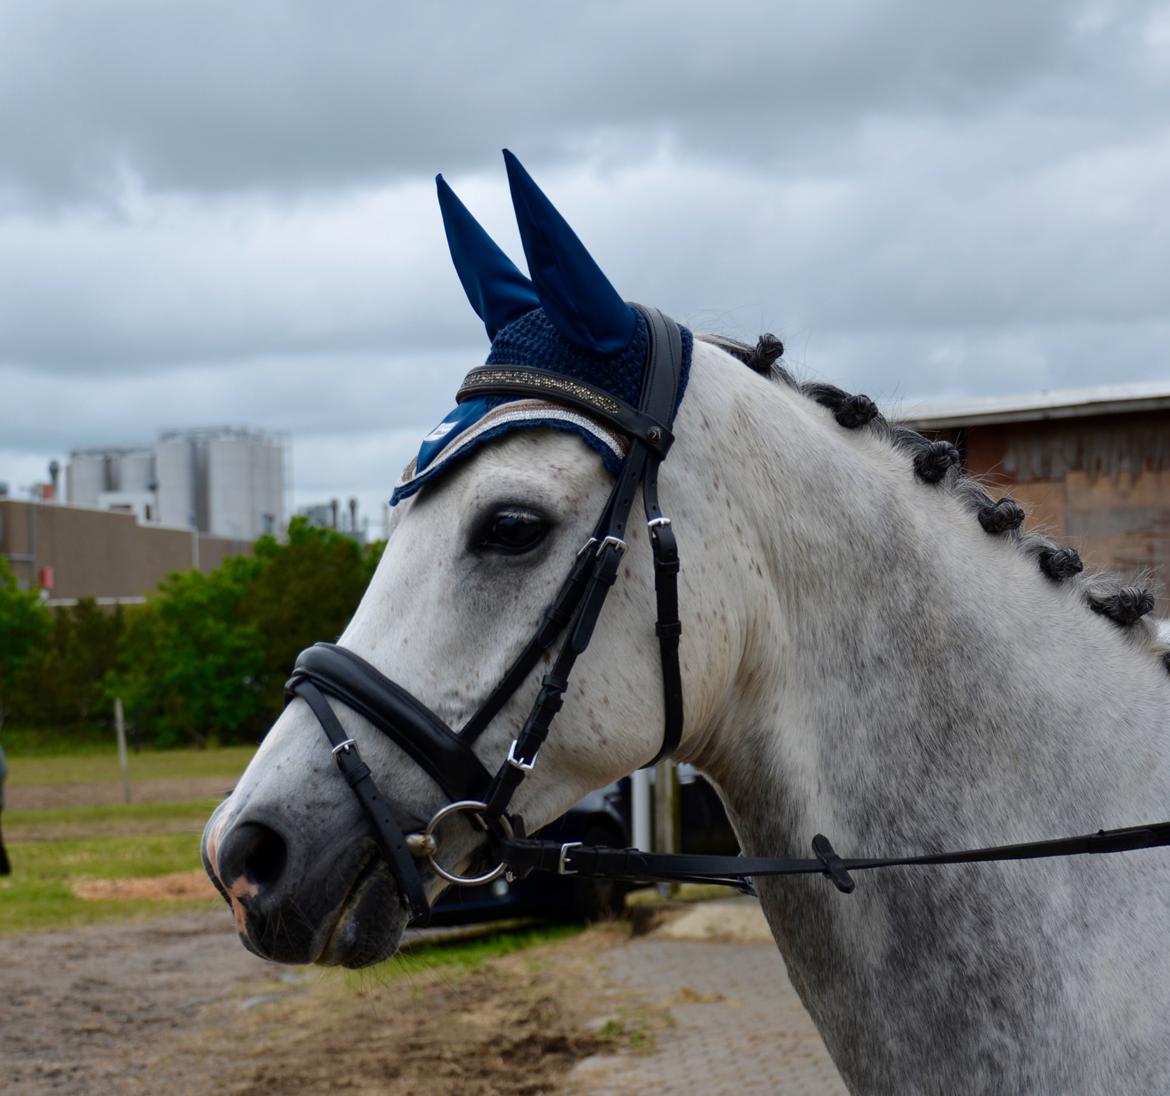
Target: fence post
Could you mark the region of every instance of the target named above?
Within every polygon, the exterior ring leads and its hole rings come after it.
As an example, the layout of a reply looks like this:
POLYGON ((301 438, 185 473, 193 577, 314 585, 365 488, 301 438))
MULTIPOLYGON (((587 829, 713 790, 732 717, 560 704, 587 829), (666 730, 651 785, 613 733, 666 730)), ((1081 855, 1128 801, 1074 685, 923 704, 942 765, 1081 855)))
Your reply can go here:
POLYGON ((640 849, 652 850, 651 799, 650 772, 646 769, 638 769, 631 775, 631 799, 632 833, 633 844, 640 849))
POLYGON ((114 703, 119 766, 121 773, 124 803, 129 804, 131 798, 123 704, 122 700, 119 696, 114 703))
MULTIPOLYGON (((667 759, 657 763, 655 770, 654 820, 655 824, 654 852, 673 853, 679 852, 680 816, 677 773, 673 762, 667 759)), ((659 893, 665 895, 673 894, 678 889, 676 884, 663 882, 658 884, 659 893)))

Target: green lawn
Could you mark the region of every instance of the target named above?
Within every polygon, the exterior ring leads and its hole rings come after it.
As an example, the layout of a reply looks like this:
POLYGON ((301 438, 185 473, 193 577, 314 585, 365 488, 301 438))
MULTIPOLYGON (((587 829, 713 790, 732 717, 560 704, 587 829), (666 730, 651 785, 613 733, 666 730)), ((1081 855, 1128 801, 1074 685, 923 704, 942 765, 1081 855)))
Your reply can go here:
MULTIPOLYGON (((186 749, 158 751, 145 751, 129 756, 130 781, 223 777, 228 784, 242 773, 255 751, 253 746, 206 750, 186 749)), ((9 756, 9 785, 98 783, 120 782, 121 776, 115 748, 101 753, 69 754, 57 756, 9 756)))
POLYGON ((200 871, 199 839, 202 828, 216 800, 4 812, 4 832, 14 874, 0 879, 0 936, 136 917, 163 914, 217 902, 218 898, 176 901, 84 899, 74 894, 73 885, 82 880, 130 879, 200 871))
POLYGON ((0 818, 6 838, 10 843, 52 839, 89 838, 103 836, 132 836, 143 832, 168 833, 181 832, 198 833, 219 800, 211 798, 182 802, 140 803, 32 810, 8 810, 0 818))

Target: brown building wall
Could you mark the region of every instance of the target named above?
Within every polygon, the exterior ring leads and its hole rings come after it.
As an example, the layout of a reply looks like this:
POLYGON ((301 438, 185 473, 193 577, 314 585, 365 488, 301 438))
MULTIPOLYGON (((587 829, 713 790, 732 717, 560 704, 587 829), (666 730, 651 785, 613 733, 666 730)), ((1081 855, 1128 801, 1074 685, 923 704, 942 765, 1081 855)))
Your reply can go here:
POLYGON ((99 597, 122 598, 145 596, 171 572, 196 567, 208 572, 229 556, 249 551, 252 542, 202 535, 192 531, 139 525, 133 514, 0 499, 0 554, 6 555, 19 583, 31 589, 39 586, 38 571, 49 566, 54 571, 53 598, 99 597))
POLYGON ((1090 568, 1116 571, 1126 576, 1148 570, 1165 591, 1170 585, 1170 412, 1161 411, 967 427, 961 434, 967 469, 1001 492, 1017 499, 1028 513, 1028 527, 1044 527, 1050 535, 1077 548, 1090 568))

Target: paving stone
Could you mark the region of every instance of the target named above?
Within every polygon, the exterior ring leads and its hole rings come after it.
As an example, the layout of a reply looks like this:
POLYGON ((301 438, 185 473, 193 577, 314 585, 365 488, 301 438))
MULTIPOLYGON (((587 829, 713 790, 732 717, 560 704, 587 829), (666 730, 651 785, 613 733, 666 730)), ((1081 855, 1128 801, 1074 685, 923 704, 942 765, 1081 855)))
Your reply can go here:
POLYGON ((774 943, 733 943, 651 936, 636 939, 599 957, 606 976, 615 986, 638 990, 646 1004, 647 1039, 652 1040, 650 1052, 595 1056, 576 1065, 563 1090, 569 1094, 689 1093, 717 1096, 725 1094, 781 1094, 785 1096, 846 1096, 847 1091, 816 1030, 788 980, 782 959, 774 943), (661 1010, 667 1010, 672 1023, 663 1023, 661 1010))

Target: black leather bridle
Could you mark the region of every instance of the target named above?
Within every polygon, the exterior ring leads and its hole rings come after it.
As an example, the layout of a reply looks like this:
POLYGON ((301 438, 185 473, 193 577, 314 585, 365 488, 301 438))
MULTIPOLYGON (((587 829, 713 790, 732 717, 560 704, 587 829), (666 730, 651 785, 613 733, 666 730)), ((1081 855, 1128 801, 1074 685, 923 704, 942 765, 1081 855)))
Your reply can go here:
POLYGON ((537 397, 573 406, 604 422, 628 440, 629 447, 606 505, 536 631, 482 705, 458 733, 413 696, 353 652, 324 642, 302 651, 286 686, 286 700, 304 699, 320 722, 340 771, 356 794, 415 924, 425 923, 430 911, 418 865, 425 860, 445 881, 468 886, 488 883, 506 870, 519 877, 535 870, 621 879, 718 882, 751 892, 753 876, 824 874, 843 893, 855 889, 850 871, 892 866, 967 863, 1124 851, 1170 845, 1170 822, 1031 843, 909 857, 842 859, 820 833, 812 841, 814 859, 647 853, 527 838, 521 817, 506 811, 513 795, 534 765, 562 702, 572 668, 587 646, 626 549, 625 531, 640 488, 653 555, 665 716, 662 743, 654 761, 670 756, 680 743, 683 727, 683 694, 678 652, 681 632, 677 591, 679 557, 671 520, 660 513, 657 485, 658 468, 670 449, 683 362, 680 327, 658 310, 635 305, 647 324, 649 343, 637 408, 593 386, 550 371, 514 366, 484 366, 471 371, 460 388, 459 399, 487 396, 537 397), (449 800, 421 830, 406 836, 326 698, 343 702, 397 744, 439 785, 449 800), (563 632, 566 637, 504 762, 492 775, 473 750, 475 742, 563 632), (444 818, 463 812, 488 833, 490 850, 500 859, 496 867, 477 876, 456 876, 437 861, 437 830, 444 818))
POLYGON ((488 396, 533 396, 573 406, 604 422, 627 439, 629 446, 601 515, 534 634, 484 702, 458 733, 409 693, 351 651, 321 642, 301 653, 286 688, 286 697, 306 700, 329 740, 338 765, 360 802, 416 923, 430 912, 416 861, 424 858, 445 880, 465 885, 488 883, 508 867, 504 860, 491 872, 471 877, 455 876, 436 861, 436 827, 451 813, 466 812, 498 840, 523 838, 523 822, 506 811, 513 794, 536 763, 538 753, 560 708, 574 664, 587 647, 626 550, 625 532, 640 489, 653 554, 665 716, 662 743, 656 759, 668 756, 679 746, 683 728, 683 695, 678 653, 681 632, 677 597, 678 551, 670 520, 660 512, 657 481, 659 467, 669 450, 683 367, 682 337, 678 325, 657 310, 635 305, 647 324, 648 346, 637 408, 592 385, 550 371, 514 366, 483 366, 470 372, 459 391, 459 400, 488 396), (407 839, 325 696, 347 704, 395 742, 439 784, 449 801, 420 832, 407 839), (472 750, 475 742, 560 636, 567 633, 520 732, 493 777, 472 750))

